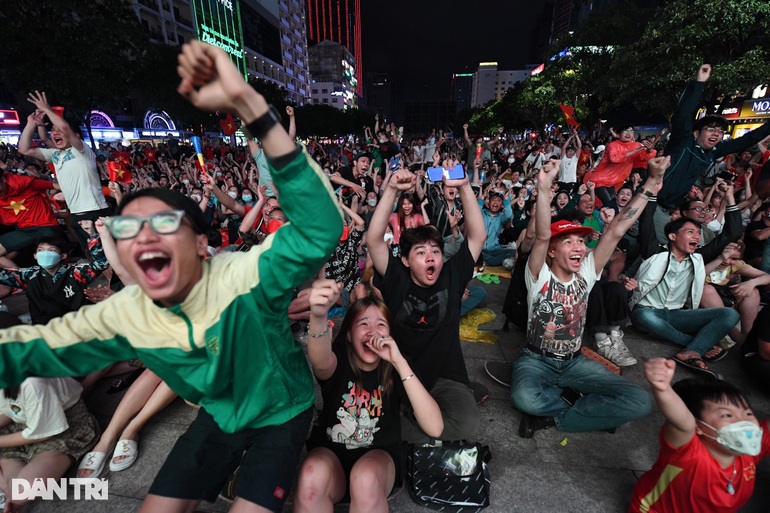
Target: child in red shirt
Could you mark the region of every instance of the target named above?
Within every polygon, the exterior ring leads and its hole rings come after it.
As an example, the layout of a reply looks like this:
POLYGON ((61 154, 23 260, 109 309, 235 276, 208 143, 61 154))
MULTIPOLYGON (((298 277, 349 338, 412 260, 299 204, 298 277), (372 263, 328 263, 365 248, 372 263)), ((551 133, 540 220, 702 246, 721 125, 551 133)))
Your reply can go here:
POLYGON ((691 379, 681 381, 671 386, 675 365, 673 360, 654 358, 645 365, 645 374, 652 387, 655 399, 666 420, 660 432, 660 451, 655 465, 640 478, 635 487, 629 509, 630 513, 704 512, 715 513, 736 512, 751 498, 756 481, 756 465, 770 450, 767 420, 758 421, 744 396, 733 386, 721 380, 702 381, 691 379))

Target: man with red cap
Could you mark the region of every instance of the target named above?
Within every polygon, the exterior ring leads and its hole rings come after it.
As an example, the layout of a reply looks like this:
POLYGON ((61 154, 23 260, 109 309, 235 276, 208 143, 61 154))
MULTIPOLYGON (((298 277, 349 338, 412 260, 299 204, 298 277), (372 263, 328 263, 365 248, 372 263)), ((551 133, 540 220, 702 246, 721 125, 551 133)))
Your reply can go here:
POLYGON ((525 270, 525 279, 528 291, 528 316, 527 343, 520 356, 513 364, 511 395, 513 404, 523 415, 519 431, 520 437, 531 438, 536 430, 556 425, 562 431, 574 432, 613 429, 619 425, 647 415, 652 407, 651 397, 644 389, 609 371, 601 364, 582 356, 580 349, 585 322, 588 296, 619 241, 640 215, 650 197, 654 197, 662 185, 662 175, 669 163, 668 157, 650 160, 648 180, 633 199, 606 228, 593 253, 586 249, 586 240, 593 229, 568 220, 551 223, 550 190, 559 168, 559 161, 553 159, 544 164, 538 175, 538 191, 535 219, 535 241, 525 270))

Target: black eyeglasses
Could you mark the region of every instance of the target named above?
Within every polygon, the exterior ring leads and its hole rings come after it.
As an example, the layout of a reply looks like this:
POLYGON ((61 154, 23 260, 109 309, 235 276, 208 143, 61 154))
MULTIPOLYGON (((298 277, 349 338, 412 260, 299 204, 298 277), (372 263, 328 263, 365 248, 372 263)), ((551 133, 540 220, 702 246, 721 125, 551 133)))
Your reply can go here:
POLYGON ((170 210, 147 216, 114 216, 106 219, 104 222, 113 238, 117 240, 125 240, 133 238, 137 236, 146 222, 154 232, 161 235, 172 234, 179 230, 185 214, 184 210, 170 210))

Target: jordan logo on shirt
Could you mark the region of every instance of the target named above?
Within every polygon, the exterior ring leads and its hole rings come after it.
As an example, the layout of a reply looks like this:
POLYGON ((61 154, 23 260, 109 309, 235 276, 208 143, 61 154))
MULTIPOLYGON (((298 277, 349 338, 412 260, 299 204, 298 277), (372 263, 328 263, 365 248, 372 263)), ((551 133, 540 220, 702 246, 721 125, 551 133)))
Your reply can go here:
POLYGON ((426 322, 425 317, 424 314, 417 322, 417 324, 427 324, 427 320, 426 322))

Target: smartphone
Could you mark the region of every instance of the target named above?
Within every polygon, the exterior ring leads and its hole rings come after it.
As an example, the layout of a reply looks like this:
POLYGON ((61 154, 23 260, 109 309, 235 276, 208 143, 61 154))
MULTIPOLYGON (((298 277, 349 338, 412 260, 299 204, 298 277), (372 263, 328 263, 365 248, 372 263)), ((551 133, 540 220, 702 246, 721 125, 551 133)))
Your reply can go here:
POLYGON ((448 178, 452 180, 457 180, 465 178, 465 172, 464 168, 461 164, 457 164, 449 170, 448 178))
POLYGON ((398 170, 400 167, 400 159, 397 157, 393 157, 389 160, 389 164, 388 166, 389 170, 394 171, 398 170))
POLYGON ((570 387, 567 387, 562 390, 561 399, 569 405, 573 406, 577 400, 584 396, 582 393, 570 387))
POLYGON ((432 167, 427 169, 427 174, 430 181, 435 183, 443 181, 444 177, 444 167, 432 167))

